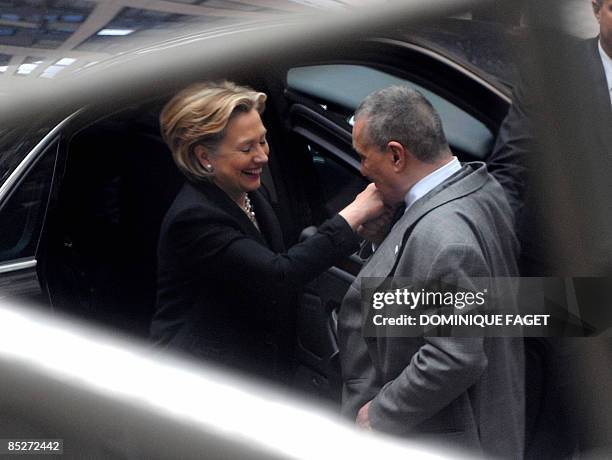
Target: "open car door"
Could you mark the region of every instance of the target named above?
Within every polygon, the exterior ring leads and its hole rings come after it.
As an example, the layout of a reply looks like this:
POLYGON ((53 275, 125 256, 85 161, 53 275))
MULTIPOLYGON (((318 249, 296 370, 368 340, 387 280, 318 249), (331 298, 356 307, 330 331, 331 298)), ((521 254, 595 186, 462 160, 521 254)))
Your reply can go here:
MULTIPOLYGON (((496 131, 509 101, 501 92, 494 91, 475 76, 456 68, 439 56, 416 46, 382 40, 370 41, 355 47, 360 49, 359 60, 350 61, 350 54, 343 54, 343 59, 309 62, 293 66, 287 70, 284 90, 290 143, 293 153, 298 152, 302 157, 300 164, 306 166, 301 173, 314 224, 318 224, 346 206, 369 182, 360 173, 359 157, 352 147, 351 135, 354 111, 362 99, 373 91, 397 84, 413 86, 424 94, 441 115, 451 148, 461 161, 486 160, 493 146, 496 131), (431 72, 432 68, 442 69, 437 79, 421 72, 431 72), (480 97, 483 102, 482 111, 473 104, 480 97), (363 61, 364 56, 380 56, 379 60, 363 61)), ((356 254, 312 281, 304 295, 298 310, 296 359, 298 364, 295 386, 307 392, 338 403, 341 395, 341 375, 336 334, 338 313, 345 293, 364 263, 356 254)))

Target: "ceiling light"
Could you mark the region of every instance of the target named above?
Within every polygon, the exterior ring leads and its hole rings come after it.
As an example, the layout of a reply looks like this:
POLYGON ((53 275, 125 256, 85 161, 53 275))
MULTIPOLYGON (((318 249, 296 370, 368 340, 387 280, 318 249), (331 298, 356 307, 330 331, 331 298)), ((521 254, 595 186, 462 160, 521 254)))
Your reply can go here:
POLYGON ((135 30, 133 29, 112 29, 108 28, 110 29, 103 29, 98 32, 97 35, 104 36, 123 36, 131 34, 135 30))
POLYGON ((39 64, 29 63, 24 63, 26 64, 22 64, 18 67, 17 74, 24 75, 30 74, 38 65, 39 64))
POLYGON ((55 65, 63 66, 67 66, 72 64, 72 63, 76 62, 77 59, 71 58, 62 58, 55 63, 55 65))
POLYGON ((65 68, 64 66, 58 65, 54 65, 47 67, 44 72, 40 75, 43 78, 52 78, 65 68))

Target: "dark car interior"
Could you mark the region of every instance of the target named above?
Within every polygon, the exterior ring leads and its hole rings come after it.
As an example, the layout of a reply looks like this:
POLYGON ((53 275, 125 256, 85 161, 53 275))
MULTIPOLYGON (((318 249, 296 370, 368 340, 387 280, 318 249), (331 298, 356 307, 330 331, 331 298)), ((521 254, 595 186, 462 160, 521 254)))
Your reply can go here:
POLYGON ((155 120, 148 119, 149 112, 127 110, 116 116, 102 120, 80 131, 70 139, 64 179, 60 190, 55 223, 50 232, 52 259, 58 262, 49 283, 50 290, 59 293, 54 296, 54 307, 78 313, 75 308, 89 318, 117 327, 140 336, 146 336, 155 299, 156 249, 159 228, 162 219, 182 183, 182 178, 175 167, 165 145, 155 130, 155 120))

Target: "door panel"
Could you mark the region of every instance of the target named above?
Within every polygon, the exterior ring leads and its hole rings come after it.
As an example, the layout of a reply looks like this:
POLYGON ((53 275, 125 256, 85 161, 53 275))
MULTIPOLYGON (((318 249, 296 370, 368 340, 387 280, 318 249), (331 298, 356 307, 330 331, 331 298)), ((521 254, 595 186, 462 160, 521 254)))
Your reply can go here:
MULTIPOLYGON (((296 359, 298 366, 295 381, 296 388, 310 394, 338 404, 341 396, 341 379, 336 332, 337 326, 336 317, 343 298, 350 285, 361 268, 362 260, 355 255, 344 260, 321 275, 308 285, 301 299, 297 316, 297 332, 296 359)), ((316 201, 319 208, 315 214, 328 217, 336 213, 352 201, 357 193, 361 192, 368 183, 358 172, 359 163, 352 158, 349 147, 341 148, 325 140, 326 133, 320 132, 315 135, 310 131, 298 128, 294 130, 301 140, 300 144, 310 159, 318 196, 316 201)))
POLYGON ((341 392, 341 376, 339 360, 339 352, 337 344, 337 314, 344 295, 350 285, 354 280, 354 276, 336 267, 333 267, 308 285, 300 303, 297 318, 297 333, 296 356, 298 367, 295 379, 295 385, 298 389, 335 403, 340 402, 341 392))

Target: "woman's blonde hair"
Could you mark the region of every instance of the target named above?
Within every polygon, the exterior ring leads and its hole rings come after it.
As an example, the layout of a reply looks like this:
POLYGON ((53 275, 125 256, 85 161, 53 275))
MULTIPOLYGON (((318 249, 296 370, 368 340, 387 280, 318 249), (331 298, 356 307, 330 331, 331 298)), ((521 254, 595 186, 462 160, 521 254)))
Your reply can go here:
POLYGON ((225 134, 225 128, 233 115, 255 109, 261 114, 265 108, 266 94, 255 91, 248 87, 240 86, 228 81, 224 81, 220 83, 208 82, 193 84, 176 94, 165 106, 160 115, 161 134, 172 153, 174 161, 183 174, 194 180, 210 179, 214 174, 205 170, 198 160, 194 152, 195 146, 200 145, 213 155, 225 134))

